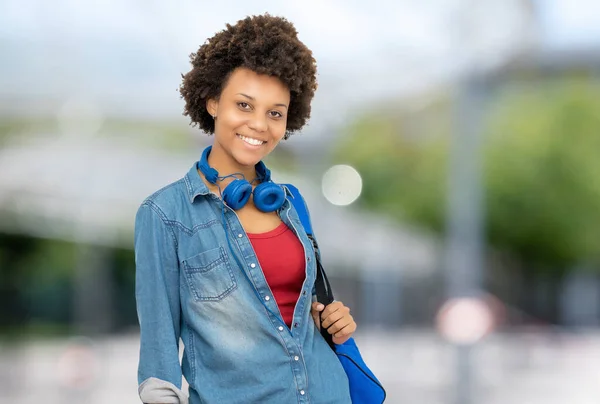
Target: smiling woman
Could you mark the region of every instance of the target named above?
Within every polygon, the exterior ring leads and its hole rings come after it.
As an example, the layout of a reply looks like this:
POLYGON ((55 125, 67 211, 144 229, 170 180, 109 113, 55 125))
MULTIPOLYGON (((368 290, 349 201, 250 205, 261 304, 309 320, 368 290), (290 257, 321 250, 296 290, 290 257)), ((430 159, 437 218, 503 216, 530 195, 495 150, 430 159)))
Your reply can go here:
POLYGON ((316 89, 316 66, 312 53, 298 38, 294 26, 286 19, 267 15, 246 18, 216 34, 191 55, 192 69, 184 75, 180 90, 191 124, 214 136, 213 145, 205 149, 184 177, 147 197, 137 212, 135 229, 136 293, 141 343, 138 377, 140 397, 144 403, 331 403, 351 403, 348 378, 339 360, 319 331, 321 325, 337 345, 347 342, 357 328, 350 311, 340 301, 325 305, 316 303, 314 295, 316 274, 315 251, 292 203, 289 188, 271 181, 270 172, 262 161, 279 143, 304 126, 310 115, 310 105, 316 89), (182 375, 189 384, 189 398, 182 389, 182 375), (184 344, 183 361, 179 360, 179 340, 184 344))

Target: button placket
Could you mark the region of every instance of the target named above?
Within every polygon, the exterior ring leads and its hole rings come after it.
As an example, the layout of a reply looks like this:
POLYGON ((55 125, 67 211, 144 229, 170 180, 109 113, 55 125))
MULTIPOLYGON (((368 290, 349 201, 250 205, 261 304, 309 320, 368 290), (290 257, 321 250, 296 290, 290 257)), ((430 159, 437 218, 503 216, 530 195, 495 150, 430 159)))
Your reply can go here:
MULTIPOLYGON (((292 322, 291 328, 282 323, 281 319, 277 314, 275 299, 269 287, 256 272, 260 268, 260 264, 250 248, 251 244, 247 243, 242 230, 238 229, 237 238, 234 230, 233 235, 237 239, 245 259, 246 271, 251 278, 256 282, 255 286, 259 296, 263 299, 262 304, 269 309, 267 315, 279 333, 282 340, 287 349, 293 370, 293 376, 296 381, 296 393, 300 402, 304 403, 308 402, 309 396, 306 390, 308 377, 306 367, 303 361, 302 353, 302 343, 298 334, 302 324, 296 316, 296 322, 292 322)), ((306 297, 311 290, 305 286, 300 293, 300 303, 297 308, 299 312, 304 312, 304 308, 309 302, 306 297)), ((305 250, 305 255, 310 263, 306 268, 312 267, 312 258, 306 246, 304 241, 301 237, 301 241, 305 250)), ((311 270, 305 268, 307 277, 311 278, 310 274, 311 270)), ((297 228, 299 224, 293 223, 292 227, 297 228)), ((306 283, 310 283, 310 279, 306 283)))
MULTIPOLYGON (((291 330, 287 325, 282 323, 281 319, 277 312, 276 302, 272 291, 260 275, 260 263, 252 250, 251 246, 242 228, 238 227, 232 232, 233 240, 237 238, 237 242, 242 256, 245 261, 240 260, 239 264, 246 264, 246 268, 242 268, 253 282, 251 282, 259 296, 263 298, 262 304, 268 309, 266 314, 280 334, 279 336, 286 348, 292 369, 296 387, 296 394, 298 398, 298 402, 307 403, 309 400, 309 395, 305 388, 308 387, 307 380, 308 378, 306 366, 303 361, 302 350, 302 342, 298 334, 301 327, 301 323, 296 316, 297 321, 292 323, 291 330)), ((301 297, 297 313, 302 312, 307 303, 307 295, 312 290, 305 287, 301 292, 301 297)), ((301 241, 305 250, 305 257, 309 256, 308 263, 311 260, 309 251, 307 251, 306 244, 301 237, 301 241)), ((294 229, 298 228, 299 223, 292 223, 294 229)), ((306 277, 310 278, 309 269, 306 277)))

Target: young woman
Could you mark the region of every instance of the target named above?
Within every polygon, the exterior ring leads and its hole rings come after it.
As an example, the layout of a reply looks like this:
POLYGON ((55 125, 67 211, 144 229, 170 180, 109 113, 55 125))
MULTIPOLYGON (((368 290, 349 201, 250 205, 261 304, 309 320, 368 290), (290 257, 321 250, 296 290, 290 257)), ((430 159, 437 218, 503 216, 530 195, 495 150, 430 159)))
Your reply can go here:
POLYGON ((182 390, 182 374, 189 385, 189 403, 277 403, 350 403, 348 379, 335 354, 320 334, 319 327, 326 327, 337 345, 346 342, 357 328, 348 308, 338 301, 327 306, 314 302, 315 252, 290 201, 291 195, 286 187, 275 184, 270 180, 270 173, 261 160, 275 149, 278 143, 303 127, 310 115, 310 104, 316 89, 316 66, 311 52, 298 38, 294 26, 287 20, 265 14, 244 19, 216 34, 191 55, 192 70, 184 75, 180 91, 186 104, 184 114, 203 131, 214 136, 214 142, 183 178, 159 190, 144 201, 138 211, 135 224, 136 300, 141 333, 141 348, 138 374, 140 399, 145 403, 188 403, 188 397, 182 390), (181 363, 179 353, 180 338, 184 347, 181 363))

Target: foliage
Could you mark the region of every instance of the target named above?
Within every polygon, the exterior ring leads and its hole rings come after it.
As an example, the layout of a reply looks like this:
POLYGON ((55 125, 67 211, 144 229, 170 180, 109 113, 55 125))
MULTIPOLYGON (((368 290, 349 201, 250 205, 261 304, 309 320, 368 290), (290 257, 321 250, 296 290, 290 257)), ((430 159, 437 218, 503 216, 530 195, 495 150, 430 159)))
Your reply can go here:
POLYGON ((495 245, 511 250, 527 261, 547 265, 563 266, 582 261, 597 261, 600 257, 600 100, 600 87, 581 81, 570 81, 529 92, 523 92, 506 98, 493 118, 486 150, 487 223, 490 241, 495 245))
MULTIPOLYGON (((501 96, 494 99, 484 131, 484 183, 487 238, 492 246, 511 253, 536 267, 566 267, 579 262, 597 263, 600 259, 600 87, 588 81, 562 80, 525 87, 505 88, 501 96)), ((439 232, 443 231, 444 223, 448 144, 449 121, 446 115, 429 111, 425 116, 371 115, 360 118, 349 127, 334 156, 335 162, 353 165, 362 174, 364 187, 360 203, 365 207, 386 213, 399 221, 417 224, 439 232), (445 123, 430 131, 408 132, 408 128, 422 120, 434 120, 445 123)))
POLYGON ((399 132, 399 125, 394 120, 382 115, 363 118, 350 127, 340 146, 336 151, 334 158, 335 162, 351 164, 360 172, 363 180, 363 189, 359 202, 364 208, 382 211, 401 221, 413 222, 440 232, 443 226, 444 194, 444 181, 443 174, 447 158, 447 140, 443 137, 433 137, 425 139, 416 139, 404 133, 399 132))

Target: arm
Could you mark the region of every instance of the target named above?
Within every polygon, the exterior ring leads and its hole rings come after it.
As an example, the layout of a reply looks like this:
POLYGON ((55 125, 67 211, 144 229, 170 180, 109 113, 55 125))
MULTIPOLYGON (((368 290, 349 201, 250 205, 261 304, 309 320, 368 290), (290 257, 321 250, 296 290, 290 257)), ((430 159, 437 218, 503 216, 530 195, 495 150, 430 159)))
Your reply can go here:
POLYGON ((142 401, 149 404, 162 403, 183 404, 189 402, 181 390, 182 378, 181 366, 179 360, 180 316, 179 285, 179 269, 174 236, 163 220, 164 216, 158 207, 151 202, 146 202, 138 210, 135 224, 136 302, 140 331, 140 355, 138 371, 139 394, 142 401))

